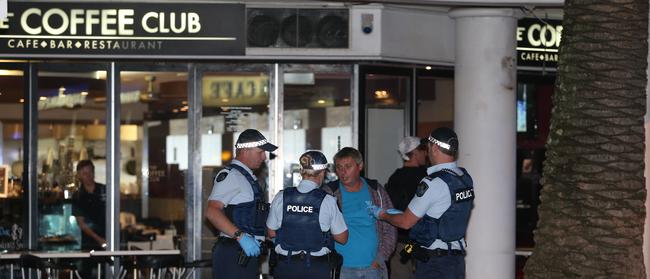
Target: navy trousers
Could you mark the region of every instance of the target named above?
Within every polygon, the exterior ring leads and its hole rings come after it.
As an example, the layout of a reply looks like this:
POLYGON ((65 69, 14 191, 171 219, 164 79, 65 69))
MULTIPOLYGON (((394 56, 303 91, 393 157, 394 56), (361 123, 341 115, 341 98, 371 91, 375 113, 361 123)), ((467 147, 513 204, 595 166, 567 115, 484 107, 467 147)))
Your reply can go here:
POLYGON ((442 279, 465 279, 465 256, 448 255, 446 256, 438 256, 430 257, 427 262, 416 260, 416 269, 414 274, 414 278, 419 279, 431 278, 442 279))
POLYGON ((328 261, 316 261, 312 259, 309 267, 304 260, 291 259, 288 263, 285 259, 279 259, 275 268, 273 276, 277 279, 302 279, 306 278, 313 279, 326 279, 330 278, 330 267, 328 261))
POLYGON ((237 263, 241 249, 239 245, 236 241, 223 241, 219 240, 213 248, 212 255, 212 275, 213 279, 240 279, 238 278, 247 279, 255 279, 259 278, 259 257, 250 257, 246 266, 242 266, 237 263))

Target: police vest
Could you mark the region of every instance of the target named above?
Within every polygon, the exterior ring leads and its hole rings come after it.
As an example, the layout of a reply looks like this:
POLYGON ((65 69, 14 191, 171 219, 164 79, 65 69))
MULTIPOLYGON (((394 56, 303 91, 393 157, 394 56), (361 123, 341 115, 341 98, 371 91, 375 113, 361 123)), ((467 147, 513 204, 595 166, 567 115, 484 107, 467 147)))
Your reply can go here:
POLYGON ((283 208, 282 223, 280 228, 277 232, 277 240, 282 249, 289 251, 289 255, 293 251, 298 251, 315 252, 320 250, 324 247, 330 247, 331 241, 331 233, 321 231, 319 219, 320 207, 327 193, 320 189, 314 189, 306 193, 301 193, 294 187, 283 190, 283 208))
POLYGON ((425 214, 411 229, 409 237, 418 244, 424 247, 429 247, 436 239, 440 239, 446 243, 451 250, 451 242, 464 239, 474 198, 473 180, 466 170, 461 168, 463 174, 460 176, 456 175, 453 171, 446 169, 436 172, 424 178, 430 181, 436 178, 440 178, 447 184, 451 198, 451 206, 437 219, 425 214))
POLYGON ((249 172, 242 167, 236 164, 231 164, 225 168, 231 170, 233 169, 239 171, 246 179, 249 183, 253 191, 254 195, 253 201, 232 205, 226 206, 225 211, 227 217, 241 230, 252 235, 261 236, 265 236, 266 227, 265 223, 269 212, 269 204, 264 201, 259 183, 251 176, 249 172))

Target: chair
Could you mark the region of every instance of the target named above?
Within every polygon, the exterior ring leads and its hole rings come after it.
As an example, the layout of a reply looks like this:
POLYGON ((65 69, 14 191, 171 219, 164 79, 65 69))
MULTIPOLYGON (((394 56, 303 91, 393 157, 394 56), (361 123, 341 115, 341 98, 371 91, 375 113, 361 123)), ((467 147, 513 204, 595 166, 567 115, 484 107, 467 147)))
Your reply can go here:
POLYGON ((196 268, 212 268, 212 260, 210 259, 204 259, 202 260, 197 260, 192 262, 186 263, 185 262, 184 268, 180 274, 179 278, 189 278, 196 268))
POLYGON ((20 263, 22 278, 26 278, 26 271, 30 269, 36 270, 37 274, 37 278, 50 278, 52 277, 50 273, 51 270, 55 269, 55 265, 47 260, 30 254, 21 254, 20 259, 20 263))
POLYGON ((80 279, 82 278, 78 271, 77 266, 75 263, 78 260, 72 259, 66 259, 60 258, 62 259, 57 259, 53 264, 53 277, 58 278, 59 274, 59 271, 67 271, 70 279, 74 279, 75 278, 80 279))
POLYGON ((18 258, 14 259, 0 259, 0 274, 2 274, 5 276, 0 276, 0 278, 5 278, 8 276, 5 274, 9 274, 9 278, 13 279, 14 277, 14 268, 16 267, 20 268, 20 260, 21 259, 18 258))
MULTIPOLYGON (((146 274, 148 274, 150 279, 156 278, 157 279, 164 278, 168 272, 171 273, 173 279, 181 277, 185 271, 185 266, 183 257, 180 255, 146 255, 133 257, 131 261, 125 261, 125 270, 134 269, 142 278, 146 274)), ((124 272, 122 276, 125 276, 124 272)))

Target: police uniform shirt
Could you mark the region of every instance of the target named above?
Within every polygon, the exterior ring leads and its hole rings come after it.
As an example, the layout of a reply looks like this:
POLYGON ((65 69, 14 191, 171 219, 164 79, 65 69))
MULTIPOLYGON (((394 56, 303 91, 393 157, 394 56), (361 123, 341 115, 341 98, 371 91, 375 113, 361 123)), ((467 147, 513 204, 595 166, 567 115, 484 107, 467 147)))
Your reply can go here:
MULTIPOLYGON (((439 177, 432 180, 425 178, 421 181, 426 183, 428 187, 422 196, 415 195, 409 204, 408 209, 419 218, 422 218, 425 214, 436 219, 440 217, 451 205, 451 196, 447 184, 439 177)), ((443 169, 450 169, 458 175, 463 175, 462 171, 458 167, 456 162, 451 162, 449 163, 438 164, 427 168, 427 174, 429 175, 434 173, 443 169)), ((447 244, 438 238, 430 246, 424 248, 433 249, 448 249, 447 244)), ((451 243, 452 249, 461 249, 457 241, 451 243)), ((464 247, 466 246, 464 239, 460 239, 464 247)))
MULTIPOLYGON (((244 175, 235 169, 229 169, 225 168, 218 173, 215 178, 211 194, 208 198, 208 200, 219 201, 224 204, 225 207, 242 203, 249 202, 254 200, 254 193, 250 184, 244 175)), ((238 160, 233 159, 231 164, 236 164, 244 168, 255 180, 256 178, 251 169, 238 160)), ((222 236, 231 237, 223 232, 219 234, 222 236)))
MULTIPOLYGON (((319 216, 319 220, 321 231, 330 231, 332 235, 336 235, 345 232, 347 228, 342 214, 338 208, 335 198, 328 194, 323 200, 320 209, 319 216)), ((269 215, 266 224, 269 229, 277 231, 280 227, 282 223, 283 211, 283 193, 281 190, 275 197, 271 204, 269 215)), ((302 180, 297 187, 297 190, 301 193, 306 193, 318 187, 318 186, 315 182, 308 180, 302 180)), ((320 251, 312 252, 311 255, 316 256, 321 256, 329 253, 331 251, 324 246, 320 251)), ((280 247, 280 245, 276 245, 275 252, 285 256, 289 253, 280 247)), ((300 253, 302 251, 293 251, 292 254, 300 253)))

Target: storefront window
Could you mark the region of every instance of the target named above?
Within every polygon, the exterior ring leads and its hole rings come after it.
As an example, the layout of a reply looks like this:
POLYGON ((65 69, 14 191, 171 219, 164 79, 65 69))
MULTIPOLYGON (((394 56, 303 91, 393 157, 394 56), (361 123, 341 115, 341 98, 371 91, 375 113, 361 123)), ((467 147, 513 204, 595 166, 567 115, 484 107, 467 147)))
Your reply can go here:
POLYGON ((391 173, 402 164, 402 160, 397 152, 397 146, 402 137, 411 133, 409 110, 408 104, 413 92, 411 84, 412 73, 410 69, 368 67, 363 76, 365 101, 366 133, 365 168, 367 176, 377 180, 381 183, 386 183, 391 173))
POLYGON ((417 120, 416 135, 420 137, 427 137, 432 130, 439 127, 448 127, 453 128, 454 106, 454 83, 453 78, 442 75, 444 74, 433 76, 429 73, 426 75, 419 75, 417 78, 417 94, 416 92, 417 120))
POLYGON ((81 250, 81 232, 72 211, 72 197, 82 188, 75 169, 79 160, 90 160, 94 165, 94 182, 106 184, 106 157, 105 98, 106 82, 104 78, 106 73, 91 65, 80 65, 73 70, 69 65, 52 65, 44 65, 38 75, 38 118, 37 161, 39 229, 38 245, 41 250, 56 251, 81 250))
POLYGON ((188 170, 188 127, 187 115, 188 107, 187 76, 186 72, 121 71, 120 75, 121 87, 120 97, 121 109, 120 146, 120 194, 121 210, 120 215, 121 243, 122 249, 175 249, 179 247, 185 228, 185 177, 188 170))
MULTIPOLYGON (((352 146, 352 110, 350 105, 352 76, 349 67, 335 65, 293 66, 286 66, 284 77, 283 147, 284 161, 284 187, 297 186, 300 180, 299 156, 307 150, 322 150, 331 164, 336 152, 343 147, 352 146)), ((330 179, 333 178, 334 173, 330 173, 330 179)))
MULTIPOLYGON (((235 156, 235 144, 240 132, 250 128, 259 130, 267 139, 271 140, 269 113, 270 75, 265 69, 246 69, 219 71, 204 71, 200 84, 202 95, 202 117, 200 123, 201 142, 202 188, 203 205, 207 205, 207 199, 212 191, 214 178, 217 173, 230 163, 235 156)), ((217 235, 216 229, 208 222, 204 222, 202 242, 203 252, 202 258, 211 258, 209 247, 213 245, 217 235)), ((269 164, 263 164, 260 168, 254 171, 262 188, 268 191, 269 187, 269 164)), ((209 277, 208 273, 203 277, 209 277)))
POLYGON ((24 96, 23 71, 0 67, 0 108, 0 130, 2 135, 0 141, 0 229, 3 233, 0 237, 0 249, 11 251, 21 250, 23 246, 22 240, 27 236, 22 223, 25 206, 22 200, 24 192, 22 186, 23 164, 23 114, 24 96))

